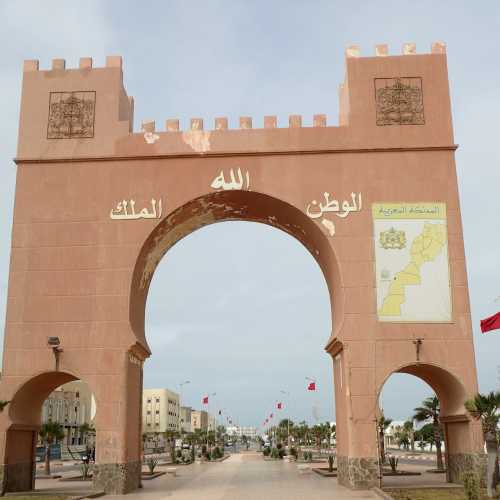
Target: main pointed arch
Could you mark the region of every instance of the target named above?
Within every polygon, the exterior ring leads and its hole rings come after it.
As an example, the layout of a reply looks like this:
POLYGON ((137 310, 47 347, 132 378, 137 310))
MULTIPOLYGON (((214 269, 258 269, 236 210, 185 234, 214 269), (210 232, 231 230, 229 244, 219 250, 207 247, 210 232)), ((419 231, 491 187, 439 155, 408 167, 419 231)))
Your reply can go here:
POLYGON ((222 191, 208 194, 192 200, 175 210, 160 223, 151 233, 146 240, 137 259, 132 279, 130 295, 130 324, 139 342, 149 350, 145 335, 145 311, 148 292, 153 275, 161 259, 172 246, 190 233, 207 225, 219 222, 234 220, 260 222, 282 230, 294 237, 304 245, 315 259, 323 273, 329 291, 332 320, 332 334, 340 329, 343 317, 344 301, 341 276, 337 258, 328 238, 318 226, 298 208, 277 198, 261 193, 249 191, 222 191))

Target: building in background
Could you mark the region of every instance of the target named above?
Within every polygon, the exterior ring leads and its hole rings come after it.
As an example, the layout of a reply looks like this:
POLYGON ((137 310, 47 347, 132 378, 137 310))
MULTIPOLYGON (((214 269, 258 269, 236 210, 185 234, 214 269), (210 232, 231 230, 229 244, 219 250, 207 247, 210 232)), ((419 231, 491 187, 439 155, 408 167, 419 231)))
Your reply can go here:
POLYGON ((226 428, 226 432, 228 436, 233 436, 242 437, 243 435, 253 439, 257 436, 257 428, 248 426, 229 426, 226 428))
POLYGON ((143 391, 143 433, 150 433, 157 432, 162 433, 168 431, 179 431, 180 418, 179 395, 168 389, 147 389, 143 391))
POLYGON ((213 415, 208 415, 208 429, 209 431, 213 431, 216 430, 216 424, 217 426, 216 417, 213 415))
POLYGON ((191 410, 191 428, 192 432, 198 429, 206 431, 208 427, 208 413, 203 410, 191 410))
POLYGON ((96 410, 96 406, 94 397, 87 384, 81 381, 74 381, 61 386, 51 393, 44 402, 42 408, 42 423, 53 422, 59 423, 64 427, 65 437, 62 443, 69 446, 81 445, 85 445, 90 437, 88 433, 81 432, 81 426, 87 424, 93 428, 96 410))
POLYGON ((181 430, 186 433, 190 433, 193 431, 192 426, 191 417, 192 419, 192 408, 190 407, 181 406, 180 411, 180 422, 181 430))

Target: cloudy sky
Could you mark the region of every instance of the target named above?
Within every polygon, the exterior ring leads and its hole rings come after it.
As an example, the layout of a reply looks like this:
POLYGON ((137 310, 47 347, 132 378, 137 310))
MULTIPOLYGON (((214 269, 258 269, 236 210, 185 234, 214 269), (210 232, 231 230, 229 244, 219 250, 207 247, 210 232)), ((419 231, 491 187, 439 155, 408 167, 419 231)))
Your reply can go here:
MULTIPOLYGON (((398 53, 403 42, 415 41, 419 52, 427 52, 432 41, 442 40, 447 43, 456 140, 460 145, 457 156, 480 388, 485 392, 498 385, 500 334, 479 335, 479 319, 500 310, 494 299, 500 295, 500 155, 496 148, 500 110, 500 1, 391 1, 193 0, 135 2, 117 1, 50 1, 1 0, 0 7, 1 86, 0 197, 0 314, 3 320, 7 290, 9 249, 15 178, 15 152, 23 58, 38 58, 42 69, 49 68, 51 58, 65 57, 68 67, 76 67, 80 56, 93 56, 96 66, 102 66, 106 55, 123 55, 126 91, 135 97, 136 130, 141 119, 152 118, 160 124, 167 118, 178 117, 185 128, 190 117, 201 116, 210 124, 215 116, 228 116, 234 127, 240 114, 254 116, 254 126, 260 126, 264 114, 277 114, 283 126, 289 114, 302 114, 307 125, 314 113, 327 113, 330 125, 337 125, 337 87, 344 77, 343 50, 348 44, 359 43, 364 55, 372 55, 375 43, 389 43, 391 52, 398 53)), ((329 307, 325 282, 313 258, 292 238, 264 225, 232 222, 209 226, 186 238, 169 252, 155 276, 148 304, 147 335, 154 354, 146 366, 145 383, 147 387, 164 386, 175 388, 182 380, 192 381, 183 388, 185 402, 198 407, 203 393, 217 392, 213 406, 221 407, 242 423, 260 424, 284 390, 291 392, 291 416, 309 420, 334 418, 330 358, 321 350, 330 332, 329 307), (315 395, 305 392, 305 376, 317 377, 319 390, 315 395)), ((394 376, 386 385, 382 400, 387 415, 404 419, 430 389, 408 376, 394 376)))

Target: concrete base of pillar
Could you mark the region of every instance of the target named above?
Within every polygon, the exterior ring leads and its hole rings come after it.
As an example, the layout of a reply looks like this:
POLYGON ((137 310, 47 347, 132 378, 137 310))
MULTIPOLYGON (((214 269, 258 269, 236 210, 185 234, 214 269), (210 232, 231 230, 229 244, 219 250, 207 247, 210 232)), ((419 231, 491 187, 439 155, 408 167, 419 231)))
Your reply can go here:
POLYGON ((123 494, 131 492, 139 488, 140 484, 142 466, 141 462, 130 462, 118 464, 114 463, 108 464, 96 464, 94 467, 94 488, 102 490, 107 494, 123 494))
POLYGON ((32 491, 34 488, 34 484, 35 464, 31 463, 19 463, 15 464, 4 464, 0 465, 0 484, 1 494, 13 492, 23 492, 32 491))
POLYGON ((447 481, 455 483, 462 483, 462 474, 465 472, 475 472, 481 480, 481 484, 485 485, 486 480, 487 462, 487 455, 483 453, 462 453, 460 454, 450 454, 448 458, 447 471, 447 481))
POLYGON ((369 457, 365 458, 338 456, 337 458, 338 474, 338 482, 342 485, 354 489, 369 489, 379 485, 379 467, 377 458, 369 457))

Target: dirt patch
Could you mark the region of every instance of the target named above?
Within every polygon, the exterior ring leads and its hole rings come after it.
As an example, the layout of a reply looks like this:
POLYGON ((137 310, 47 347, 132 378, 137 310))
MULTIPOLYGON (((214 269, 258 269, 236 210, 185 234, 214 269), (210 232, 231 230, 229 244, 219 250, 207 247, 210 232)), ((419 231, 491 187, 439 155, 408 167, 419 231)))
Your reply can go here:
MULTIPOLYGON (((394 500, 464 500, 466 499, 463 488, 444 488, 427 488, 405 489, 384 489, 384 492, 388 493, 394 500)), ((487 500, 488 498, 484 490, 479 500, 487 500)))

